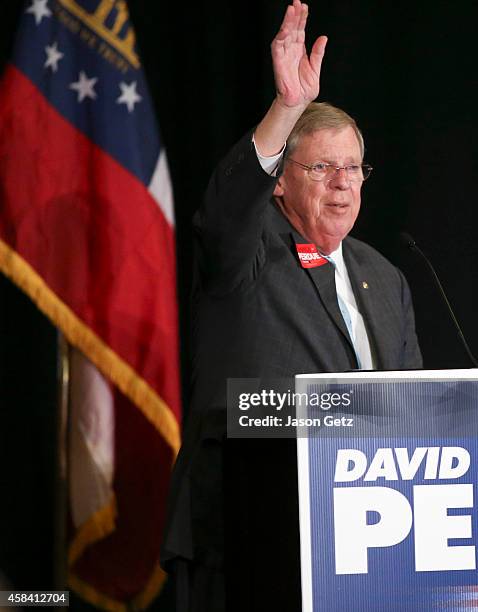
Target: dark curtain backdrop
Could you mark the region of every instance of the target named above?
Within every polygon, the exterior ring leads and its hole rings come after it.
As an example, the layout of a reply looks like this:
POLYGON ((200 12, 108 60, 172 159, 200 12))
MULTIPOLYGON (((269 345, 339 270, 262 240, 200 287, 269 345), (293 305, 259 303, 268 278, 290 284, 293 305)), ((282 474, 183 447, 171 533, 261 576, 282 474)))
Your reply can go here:
MULTIPOLYGON (((418 332, 427 368, 470 367, 468 361, 424 265, 397 242, 397 233, 404 228, 411 233, 434 263, 472 348, 478 354, 477 215, 478 168, 477 73, 478 9, 473 1, 402 2, 328 0, 310 3, 309 40, 322 33, 329 35, 320 98, 344 108, 356 118, 365 135, 368 162, 375 166, 372 178, 364 185, 362 213, 353 234, 371 243, 405 271, 414 295, 418 332)), ((261 118, 274 94, 268 46, 279 26, 286 2, 275 0, 176 3, 159 0, 130 0, 130 10, 168 154, 176 201, 183 381, 187 411, 189 360, 188 298, 192 255, 190 217, 200 201, 212 167, 238 137, 261 118)), ((0 564, 17 588, 41 589, 51 585, 53 521, 56 337, 54 330, 19 291, 3 278, 0 282, 0 451, 1 464, 0 564)), ((7 61, 22 3, 13 0, 2 5, 0 60, 7 61)), ((162 609, 172 610, 167 602, 162 609)))

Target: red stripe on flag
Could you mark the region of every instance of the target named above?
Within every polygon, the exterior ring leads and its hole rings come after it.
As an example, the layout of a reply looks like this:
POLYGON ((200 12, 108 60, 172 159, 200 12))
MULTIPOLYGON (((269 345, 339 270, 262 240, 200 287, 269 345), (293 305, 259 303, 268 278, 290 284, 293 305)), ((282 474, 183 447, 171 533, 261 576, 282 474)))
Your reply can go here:
POLYGON ((144 184, 82 134, 56 111, 30 81, 11 65, 4 75, 2 109, 0 120, 0 174, 4 179, 1 186, 0 236, 18 252, 44 279, 52 290, 123 359, 158 392, 179 419, 177 316, 174 233, 144 184))

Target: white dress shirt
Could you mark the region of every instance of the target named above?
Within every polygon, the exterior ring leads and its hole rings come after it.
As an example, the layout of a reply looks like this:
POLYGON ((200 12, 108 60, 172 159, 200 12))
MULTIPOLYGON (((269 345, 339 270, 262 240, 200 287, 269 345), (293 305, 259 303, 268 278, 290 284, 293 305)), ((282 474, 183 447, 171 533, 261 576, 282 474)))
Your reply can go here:
POLYGON ((328 259, 332 260, 335 266, 335 278, 337 295, 341 298, 349 313, 351 320, 351 339, 360 364, 360 369, 365 370, 373 369, 373 361, 370 343, 364 322, 363 317, 359 311, 357 305, 348 273, 343 256, 341 242, 338 249, 328 255, 328 259))

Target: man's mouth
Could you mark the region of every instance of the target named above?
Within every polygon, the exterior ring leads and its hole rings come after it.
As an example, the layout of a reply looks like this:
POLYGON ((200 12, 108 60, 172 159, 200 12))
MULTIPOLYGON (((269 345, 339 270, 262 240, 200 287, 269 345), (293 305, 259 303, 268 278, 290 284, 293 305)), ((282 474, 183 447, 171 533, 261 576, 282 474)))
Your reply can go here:
POLYGON ((344 209, 348 207, 349 206, 347 203, 333 202, 329 202, 325 205, 336 209, 344 209))

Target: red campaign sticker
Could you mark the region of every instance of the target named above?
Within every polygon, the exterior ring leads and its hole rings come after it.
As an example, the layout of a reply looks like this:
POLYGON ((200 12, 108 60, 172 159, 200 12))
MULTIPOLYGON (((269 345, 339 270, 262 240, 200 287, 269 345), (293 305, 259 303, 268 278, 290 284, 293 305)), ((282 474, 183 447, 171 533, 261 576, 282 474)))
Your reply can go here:
POLYGON ((320 254, 314 244, 296 244, 297 251, 300 262, 303 268, 312 268, 316 267, 321 266, 328 263, 328 260, 320 254))

